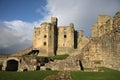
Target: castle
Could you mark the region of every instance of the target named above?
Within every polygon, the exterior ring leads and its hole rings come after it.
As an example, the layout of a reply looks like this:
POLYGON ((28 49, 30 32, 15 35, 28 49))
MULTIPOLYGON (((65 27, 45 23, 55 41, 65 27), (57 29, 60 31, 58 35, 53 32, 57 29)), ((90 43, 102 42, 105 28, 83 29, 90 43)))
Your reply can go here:
POLYGON ((82 30, 74 30, 74 25, 73 23, 69 23, 71 24, 67 26, 57 26, 57 19, 56 17, 52 17, 50 23, 43 23, 39 26, 41 27, 36 27, 34 28, 33 41, 32 47, 12 55, 8 57, 2 58, 1 56, 1 61, 2 69, 5 70, 10 70, 12 65, 13 67, 14 65, 15 70, 19 71, 30 70, 34 70, 39 68, 42 69, 49 68, 53 70, 80 70, 80 64, 84 66, 86 68, 100 67, 102 66, 118 70, 120 70, 120 11, 118 12, 117 12, 113 18, 107 15, 99 15, 98 17, 98 21, 92 25, 92 36, 90 37, 86 37, 82 34, 84 34, 82 30), (67 59, 59 61, 49 62, 43 66, 39 65, 41 64, 40 59, 33 57, 24 57, 24 55, 31 55, 33 54, 38 56, 47 57, 54 56, 58 55, 69 54, 69 57, 67 59))
POLYGON ((51 19, 51 23, 43 23, 39 26, 41 27, 35 27, 34 29, 33 44, 33 49, 35 50, 39 50, 38 56, 52 56, 66 54, 70 54, 69 51, 77 48, 79 39, 83 37, 83 31, 81 30, 75 31, 74 29, 74 25, 73 23, 69 23, 71 24, 67 26, 59 26, 58 28, 57 23, 57 19, 56 17, 52 17, 51 19))

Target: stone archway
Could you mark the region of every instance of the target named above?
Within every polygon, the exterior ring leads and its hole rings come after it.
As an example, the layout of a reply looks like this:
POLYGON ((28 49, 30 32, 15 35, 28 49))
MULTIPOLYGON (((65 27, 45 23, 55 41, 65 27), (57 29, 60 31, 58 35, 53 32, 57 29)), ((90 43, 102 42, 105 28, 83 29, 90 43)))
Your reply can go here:
POLYGON ((15 57, 10 57, 3 62, 2 70, 9 71, 18 71, 19 69, 20 62, 19 58, 15 57))
POLYGON ((9 60, 8 60, 6 64, 6 71, 17 71, 18 69, 18 61, 13 59, 9 60))

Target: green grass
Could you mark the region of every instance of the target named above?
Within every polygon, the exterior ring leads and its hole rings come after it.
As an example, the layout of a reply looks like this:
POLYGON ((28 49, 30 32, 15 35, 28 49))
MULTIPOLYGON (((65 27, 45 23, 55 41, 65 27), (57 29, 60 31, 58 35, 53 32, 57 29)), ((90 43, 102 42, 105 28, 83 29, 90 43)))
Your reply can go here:
POLYGON ((57 71, 36 71, 22 72, 7 72, 3 71, 1 72, 0 70, 0 80, 44 80, 45 77, 49 75, 57 74, 59 72, 57 71))
POLYGON ((103 72, 80 72, 78 71, 72 72, 71 71, 72 75, 73 80, 119 80, 120 78, 120 72, 115 70, 110 69, 102 67, 101 69, 105 71, 103 72))
POLYGON ((53 59, 60 60, 65 59, 70 55, 67 54, 63 54, 65 55, 57 55, 52 57, 53 59))
MULTIPOLYGON (((120 72, 118 71, 107 68, 102 67, 101 69, 105 71, 103 72, 87 72, 73 71, 71 72, 73 80, 119 80, 120 78, 120 72)), ((57 74, 59 72, 57 71, 36 71, 22 72, 10 72, 0 71, 0 80, 45 80, 43 79, 49 75, 57 74)))

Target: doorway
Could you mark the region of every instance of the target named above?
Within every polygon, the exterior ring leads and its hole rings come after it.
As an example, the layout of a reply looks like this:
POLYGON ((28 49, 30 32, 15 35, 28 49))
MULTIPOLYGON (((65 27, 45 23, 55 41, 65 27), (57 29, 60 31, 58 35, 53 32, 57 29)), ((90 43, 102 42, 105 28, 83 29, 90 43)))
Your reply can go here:
POLYGON ((8 60, 6 64, 7 65, 6 70, 7 71, 17 71, 18 69, 18 61, 11 59, 13 60, 8 60))

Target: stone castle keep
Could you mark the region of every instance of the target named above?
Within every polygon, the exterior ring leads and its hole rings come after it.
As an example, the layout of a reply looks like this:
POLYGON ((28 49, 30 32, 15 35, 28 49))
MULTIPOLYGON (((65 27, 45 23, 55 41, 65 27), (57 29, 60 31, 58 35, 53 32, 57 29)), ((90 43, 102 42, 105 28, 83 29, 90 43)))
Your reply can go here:
POLYGON ((86 37, 84 36, 84 32, 81 30, 76 30, 74 29, 74 25, 75 24, 71 23, 67 26, 57 26, 57 19, 56 17, 52 17, 50 23, 43 23, 39 26, 41 27, 36 27, 34 28, 33 41, 32 47, 26 49, 18 52, 10 56, 4 57, 1 56, 0 59, 1 59, 0 63, 0 67, 2 70, 6 70, 11 71, 11 70, 16 71, 24 71, 29 70, 27 71, 34 70, 44 70, 48 69, 53 70, 70 70, 74 71, 77 70, 81 70, 82 67, 87 68, 102 67, 106 67, 118 70, 120 70, 120 11, 116 13, 113 18, 107 15, 99 15, 98 18, 97 22, 92 25, 92 36, 90 37, 86 37), (53 60, 47 58, 49 57, 59 55, 64 55, 62 54, 66 54, 70 55, 65 59, 63 60, 53 60), (32 57, 28 57, 29 54, 32 57), (33 55, 37 56, 38 57, 34 57, 33 55))
POLYGON ((33 49, 38 50, 39 50, 38 56, 52 56, 66 54, 71 54, 68 52, 76 48, 77 48, 77 47, 79 43, 77 41, 81 38, 83 37, 83 31, 81 30, 75 31, 74 29, 74 25, 73 23, 69 23, 71 24, 67 26, 59 26, 58 28, 57 23, 57 19, 56 17, 52 17, 51 19, 51 23, 43 23, 39 26, 41 27, 35 27, 34 29, 33 44, 33 49))

